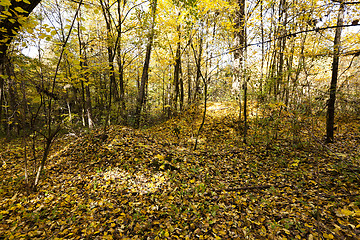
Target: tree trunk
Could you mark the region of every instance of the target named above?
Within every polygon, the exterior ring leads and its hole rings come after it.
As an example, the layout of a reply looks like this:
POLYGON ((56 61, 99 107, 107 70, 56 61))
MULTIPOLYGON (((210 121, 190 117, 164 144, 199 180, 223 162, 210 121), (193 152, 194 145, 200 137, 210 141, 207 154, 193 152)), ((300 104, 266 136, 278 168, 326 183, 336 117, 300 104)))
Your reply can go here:
POLYGON ((120 51, 118 53, 118 58, 119 58, 118 62, 119 72, 119 93, 120 109, 120 113, 121 121, 127 122, 126 121, 126 109, 125 96, 125 92, 124 75, 124 71, 123 62, 121 58, 120 51))
POLYGON ((196 66, 196 74, 194 90, 193 103, 196 103, 197 101, 198 94, 200 93, 200 86, 201 68, 202 53, 203 49, 203 37, 202 33, 201 33, 199 45, 199 50, 198 55, 196 60, 195 58, 196 66))
POLYGON ((190 106, 192 101, 191 100, 191 95, 192 97, 191 90, 191 75, 190 62, 190 58, 188 53, 187 56, 187 87, 188 89, 187 96, 188 94, 187 101, 188 106, 190 106))
POLYGON ((265 52, 264 45, 264 26, 263 9, 263 0, 261 0, 260 7, 260 14, 261 22, 260 26, 261 30, 261 42, 262 40, 261 49, 261 69, 260 84, 259 89, 260 87, 260 94, 262 98, 263 88, 263 81, 264 73, 263 75, 264 69, 265 52))
POLYGON ((180 96, 180 78, 181 60, 181 49, 180 36, 181 38, 180 31, 180 26, 178 26, 178 37, 179 37, 177 45, 175 60, 174 73, 174 78, 173 82, 174 88, 174 92, 173 109, 176 113, 177 110, 178 102, 178 100, 180 96))
POLYGON ((88 126, 89 128, 93 128, 94 126, 92 110, 91 98, 90 87, 89 85, 86 85, 85 89, 86 93, 86 110, 88 122, 88 126))
POLYGON ((180 96, 178 97, 180 97, 179 102, 180 100, 180 113, 183 109, 184 101, 184 86, 182 74, 182 68, 180 64, 180 75, 179 82, 180 90, 180 94, 179 92, 180 96))
POLYGON ((18 115, 17 111, 18 107, 18 96, 16 88, 16 84, 14 76, 14 70, 12 64, 9 59, 9 58, 6 57, 5 67, 7 76, 8 76, 8 81, 9 101, 9 108, 10 108, 13 119, 8 119, 8 126, 9 130, 15 130, 15 126, 16 127, 18 131, 18 123, 19 125, 18 119, 18 115))
MULTIPOLYGON (((240 83, 242 79, 243 81, 243 85, 245 88, 246 76, 246 65, 245 67, 246 59, 246 20, 245 10, 246 8, 246 4, 245 0, 238 0, 238 9, 236 12, 235 28, 237 31, 235 35, 235 43, 237 48, 238 48, 234 55, 234 59, 237 60, 237 75, 238 79, 235 81, 238 81, 240 87, 240 83)), ((241 90, 239 86, 239 107, 240 105, 238 122, 239 124, 239 128, 241 128, 240 123, 241 125, 241 99, 240 94, 241 90)), ((244 99, 245 101, 245 97, 244 95, 244 99)))
POLYGON ((4 103, 4 80, 3 76, 6 74, 4 74, 5 70, 4 72, 4 66, 2 65, 0 65, 0 73, 2 76, 0 76, 0 129, 1 131, 1 126, 3 126, 2 124, 4 120, 3 117, 3 113, 2 111, 4 103))
POLYGON ((244 119, 244 130, 243 141, 246 145, 247 141, 247 130, 248 126, 247 119, 247 103, 248 99, 247 90, 247 83, 248 79, 246 79, 245 78, 243 87, 244 89, 244 113, 243 111, 244 119))
POLYGON ((106 132, 111 118, 110 115, 111 115, 112 99, 119 100, 119 96, 117 88, 115 73, 114 60, 118 42, 119 40, 119 36, 117 36, 114 46, 112 43, 112 33, 113 29, 112 18, 110 10, 110 6, 109 1, 100 0, 102 11, 105 21, 106 25, 107 37, 107 48, 108 56, 109 78, 109 93, 108 98, 109 96, 107 107, 107 111, 104 126, 104 132, 106 132))
POLYGON ((141 78, 137 101, 135 113, 135 120, 134 125, 137 129, 140 125, 141 111, 142 111, 144 102, 145 102, 145 92, 148 80, 148 74, 150 62, 151 53, 153 42, 154 37, 154 33, 156 14, 157 0, 153 0, 151 4, 152 18, 152 20, 150 32, 148 38, 148 42, 146 50, 145 59, 141 78))
MULTIPOLYGON (((126 122, 127 120, 125 98, 124 76, 124 62, 121 55, 121 47, 122 29, 122 25, 123 19, 120 17, 122 16, 120 3, 122 1, 118 0, 118 9, 117 7, 118 12, 118 16, 119 16, 117 28, 118 40, 118 46, 117 51, 118 59, 119 79, 119 91, 120 110, 119 108, 120 113, 121 121, 126 122)), ((124 1, 123 9, 125 7, 126 3, 126 1, 124 1)))
MULTIPOLYGON (((81 74, 82 80, 81 78, 82 96, 82 113, 85 119, 85 115, 86 117, 86 123, 87 127, 92 128, 94 125, 92 117, 91 95, 90 93, 89 78, 88 73, 84 73, 86 72, 88 66, 86 50, 86 44, 83 43, 81 39, 81 33, 80 20, 78 23, 78 36, 79 44, 80 66, 81 74), (84 84, 84 79, 85 81, 86 84, 84 84)), ((70 112, 70 107, 69 110, 70 112)))
POLYGON ((334 48, 332 68, 332 74, 330 86, 330 94, 328 102, 327 118, 326 123, 326 143, 330 143, 334 141, 334 120, 335 110, 336 92, 338 76, 339 60, 340 53, 341 37, 342 28, 343 22, 344 8, 344 4, 340 2, 340 7, 339 9, 337 22, 337 26, 334 39, 334 48))

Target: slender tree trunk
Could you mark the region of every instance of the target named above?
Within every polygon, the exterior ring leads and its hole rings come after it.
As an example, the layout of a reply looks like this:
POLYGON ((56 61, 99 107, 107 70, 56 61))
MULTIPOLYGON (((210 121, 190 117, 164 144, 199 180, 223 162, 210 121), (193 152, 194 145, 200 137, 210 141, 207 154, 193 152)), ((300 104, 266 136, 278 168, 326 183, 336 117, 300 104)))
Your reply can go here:
POLYGON ((180 93, 180 78, 181 60, 181 48, 180 37, 181 39, 180 30, 180 26, 178 26, 178 37, 179 37, 177 45, 175 60, 174 73, 174 78, 173 82, 174 88, 174 92, 173 109, 175 112, 177 111, 178 101, 180 93))
POLYGON ((187 55, 187 87, 188 89, 187 96, 188 94, 187 98, 187 102, 188 106, 190 106, 192 101, 191 100, 191 95, 192 97, 191 90, 191 75, 190 62, 190 58, 188 53, 187 55))
POLYGON ((120 111, 120 116, 122 121, 126 122, 126 109, 125 96, 125 92, 124 75, 124 71, 123 62, 121 58, 120 51, 118 53, 118 58, 119 58, 118 62, 119 72, 119 91, 120 111))
POLYGON ((148 38, 148 42, 146 50, 145 58, 141 80, 138 94, 136 107, 135 114, 135 126, 137 129, 140 125, 141 112, 143 108, 143 105, 145 101, 145 92, 148 80, 148 74, 150 62, 151 52, 153 43, 154 35, 155 22, 156 18, 156 14, 157 0, 153 0, 151 4, 152 18, 152 20, 150 32, 148 38))
POLYGON ((91 96, 90 87, 91 86, 87 85, 85 86, 86 96, 86 108, 88 123, 89 128, 93 128, 94 126, 92 110, 91 96))
POLYGON ((39 183, 40 177, 45 166, 51 147, 52 143, 60 129, 61 128, 58 128, 47 138, 45 147, 42 159, 40 163, 40 165, 37 171, 37 173, 34 181, 33 190, 36 190, 36 188, 39 183))
MULTIPOLYGON (((4 88, 4 77, 3 79, 4 74, 5 76, 4 71, 5 73, 3 64, 0 63, 0 73, 2 76, 0 76, 0 130, 3 125, 3 121, 5 122, 3 118, 3 112, 4 98, 4 93, 5 95, 4 88)), ((3 62, 2 60, 1 62, 3 62)))
MULTIPOLYGON (((87 126, 86 122, 87 123, 85 114, 86 110, 84 109, 86 109, 85 104, 85 89, 84 82, 83 80, 79 81, 81 82, 81 113, 83 125, 85 127, 87 126)), ((82 65, 81 63, 80 65, 82 65)))
POLYGON ((180 113, 183 109, 184 103, 184 85, 183 81, 182 68, 180 64, 180 73, 179 84, 180 90, 180 94, 179 98, 180 97, 179 101, 180 103, 180 113))
MULTIPOLYGON (((191 45, 194 55, 195 61, 197 65, 197 69, 199 70, 199 77, 201 77, 203 81, 204 87, 204 109, 202 119, 202 121, 199 127, 198 131, 196 135, 194 147, 194 151, 197 149, 198 141, 199 136, 204 125, 205 121, 207 106, 207 87, 208 89, 207 80, 207 73, 205 78, 202 74, 200 65, 201 61, 198 61, 197 57, 196 56, 196 52, 193 46, 194 45, 191 45)), ((200 46, 201 48, 202 50, 202 46, 200 46)), ((200 54, 199 57, 201 56, 200 54)), ((202 37, 201 38, 202 40, 202 37)), ((201 42, 202 44, 202 41, 201 42)))
POLYGON ((21 81, 21 88, 23 97, 22 102, 22 126, 23 130, 22 133, 24 152, 24 171, 25 179, 25 183, 29 188, 28 168, 27 155, 27 145, 26 134, 27 136, 26 115, 27 106, 26 95, 25 82, 23 81, 21 81))
POLYGON ((111 114, 112 100, 119 101, 119 94, 117 85, 116 80, 114 62, 116 52, 119 41, 119 35, 117 35, 115 40, 115 44, 112 43, 113 38, 112 34, 113 30, 113 25, 109 1, 100 0, 102 11, 105 21, 106 25, 107 37, 107 48, 108 56, 109 78, 109 96, 107 108, 107 112, 104 127, 104 132, 106 132, 111 118, 110 116, 111 114))
POLYGON ((201 32, 201 34, 199 44, 199 51, 197 59, 195 59, 196 65, 196 74, 194 90, 193 102, 196 103, 197 101, 198 94, 200 93, 200 86, 201 68, 202 55, 203 49, 203 36, 201 32))
POLYGON ((327 118, 326 123, 326 143, 330 143, 334 141, 334 121, 335 109, 336 93, 338 76, 339 60, 340 53, 341 37, 342 27, 343 23, 344 7, 344 3, 340 3, 340 6, 338 14, 337 26, 334 39, 334 50, 332 68, 332 74, 330 86, 330 94, 328 102, 327 118))
POLYGON ((243 101, 244 105, 244 114, 243 112, 244 118, 244 130, 243 141, 246 145, 247 141, 247 130, 248 126, 247 117, 247 103, 248 99, 247 90, 247 83, 249 79, 245 79, 244 82, 244 103, 243 101))
MULTIPOLYGON (((280 94, 280 89, 283 83, 284 75, 284 53, 286 46, 286 38, 281 38, 278 42, 278 51, 279 51, 277 63, 276 78, 275 77, 274 93, 275 99, 278 99, 278 95, 280 94)), ((286 33, 286 17, 287 19, 286 10, 286 0, 281 0, 279 3, 279 19, 278 21, 280 25, 278 31, 283 37, 286 33)))
MULTIPOLYGON (((245 67, 246 59, 246 15, 245 11, 246 7, 246 1, 244 0, 238 0, 238 9, 236 13, 236 16, 235 27, 237 30, 235 37, 235 42, 236 46, 238 49, 235 53, 234 57, 237 62, 237 75, 238 79, 237 80, 239 84, 243 81, 243 87, 245 88, 246 83, 245 82, 247 81, 246 76, 246 65, 245 67)), ((239 125, 239 129, 243 126, 240 126, 241 122, 241 99, 240 94, 241 90, 239 87, 239 117, 238 121, 239 125)), ((244 101, 245 99, 248 96, 244 96, 244 101)), ((244 135, 244 139, 246 138, 244 135)))
POLYGON ((307 33, 305 33, 305 34, 301 41, 301 47, 300 54, 296 71, 294 79, 292 81, 292 94, 291 99, 294 108, 297 104, 297 102, 298 100, 295 93, 298 86, 299 78, 301 71, 301 69, 305 68, 305 57, 304 52, 305 48, 305 44, 307 36, 307 33))
POLYGON ((261 29, 261 42, 262 40, 261 49, 261 69, 260 84, 259 89, 260 87, 260 93, 262 96, 263 90, 263 84, 264 78, 263 80, 264 74, 263 75, 264 69, 264 63, 265 57, 264 40, 264 27, 263 10, 263 0, 261 0, 260 11, 261 25, 260 23, 261 29))
MULTIPOLYGON (((6 71, 8 77, 8 81, 9 101, 10 105, 9 107, 11 111, 12 119, 8 121, 8 129, 11 130, 15 130, 15 126, 16 127, 18 131, 18 115, 17 111, 18 107, 18 98, 16 88, 16 84, 14 76, 14 72, 12 64, 7 56, 6 57, 6 61, 5 65, 6 71)), ((7 132, 10 133, 10 132, 11 131, 7 132)))
MULTIPOLYGON (((88 66, 86 50, 86 44, 82 42, 81 37, 81 33, 80 20, 78 23, 78 31, 79 49, 79 53, 81 61, 80 62, 80 67, 82 78, 81 82, 82 94, 82 112, 84 116, 86 116, 87 121, 86 124, 90 129, 94 126, 92 114, 91 96, 89 82, 89 77, 88 73, 85 73, 86 70, 88 66), (86 84, 84 84, 84 79, 85 81, 86 84)), ((69 106, 69 110, 70 112, 70 108, 69 106)))
MULTIPOLYGON (((124 74, 124 60, 122 59, 121 52, 121 48, 122 28, 122 23, 123 19, 120 17, 122 16, 121 11, 121 0, 118 0, 118 14, 119 18, 117 27, 118 41, 118 45, 117 52, 118 58, 119 78, 119 89, 120 113, 121 121, 125 122, 127 121, 125 97, 125 93, 124 74)), ((125 7, 126 3, 126 1, 124 1, 123 9, 125 7)))
MULTIPOLYGON (((35 190, 39 182, 42 172, 45 167, 45 163, 46 163, 51 146, 58 133, 61 129, 60 125, 58 125, 55 130, 52 127, 52 119, 53 121, 52 112, 52 102, 53 98, 49 97, 49 101, 47 107, 47 134, 44 134, 44 135, 46 139, 46 143, 41 162, 36 174, 35 180, 34 181, 33 190, 35 190)), ((63 43, 63 44, 58 61, 56 67, 51 85, 51 94, 54 94, 57 76, 60 66, 61 61, 65 51, 66 44, 67 44, 74 25, 76 19, 80 10, 83 0, 80 0, 78 7, 71 25, 67 36, 63 43)))
POLYGON ((194 149, 193 148, 194 152, 197 148, 198 143, 198 139, 204 125, 206 116, 207 104, 207 91, 208 87, 206 79, 203 77, 202 77, 204 85, 204 109, 202 119, 202 121, 198 130, 197 135, 195 140, 194 149))

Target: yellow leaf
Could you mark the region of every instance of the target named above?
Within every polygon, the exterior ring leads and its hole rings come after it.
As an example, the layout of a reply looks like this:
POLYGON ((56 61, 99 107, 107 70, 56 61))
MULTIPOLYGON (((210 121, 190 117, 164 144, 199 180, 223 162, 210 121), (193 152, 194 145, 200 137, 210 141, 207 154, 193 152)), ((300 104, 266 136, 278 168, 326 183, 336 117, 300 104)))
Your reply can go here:
POLYGON ((169 233, 167 229, 164 234, 165 237, 169 237, 169 233))
POLYGON ((20 13, 27 13, 27 11, 26 11, 20 7, 16 7, 14 10, 20 13))
POLYGON ((341 209, 336 212, 336 214, 338 217, 342 217, 353 216, 354 214, 354 212, 349 210, 350 209, 343 208, 345 209, 341 209))
POLYGON ((282 229, 286 234, 290 235, 291 234, 289 230, 284 228, 282 229))
POLYGON ((164 160, 165 158, 165 156, 158 154, 154 157, 160 160, 164 160))
MULTIPOLYGON (((1 13, 7 16, 12 16, 12 14, 8 11, 2 11, 1 13)), ((2 2, 3 2, 3 1, 2 0, 2 2)), ((2 4, 2 3, 1 2, 1 4, 2 4)))
POLYGON ((331 234, 329 234, 323 233, 323 237, 326 239, 334 239, 334 236, 331 234))
POLYGON ((355 209, 354 216, 356 217, 360 217, 360 211, 358 208, 356 211, 355 209))
POLYGON ((307 223, 303 224, 306 226, 304 227, 312 228, 312 225, 310 225, 307 223))
POLYGON ((0 2, 0 6, 10 6, 11 4, 10 0, 1 0, 0 2))

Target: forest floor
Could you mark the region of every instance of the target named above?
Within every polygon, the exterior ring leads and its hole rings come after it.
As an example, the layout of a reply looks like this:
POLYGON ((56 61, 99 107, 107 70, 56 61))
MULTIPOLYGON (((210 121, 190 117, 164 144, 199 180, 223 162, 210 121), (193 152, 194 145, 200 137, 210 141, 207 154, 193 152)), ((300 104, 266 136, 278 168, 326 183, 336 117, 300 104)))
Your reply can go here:
MULTIPOLYGON (((65 135, 55 141, 38 191, 29 193, 24 190, 24 151, 21 139, 8 142, 0 139, 0 239, 309 239, 360 239, 360 129, 359 120, 339 123, 335 143, 323 144, 323 119, 296 117, 296 121, 301 121, 305 125, 288 124, 295 116, 280 117, 261 122, 259 115, 251 116, 247 144, 243 143, 242 130, 237 127, 235 107, 231 104, 210 103, 208 108, 206 122, 198 140, 198 149, 193 151, 196 134, 201 121, 201 111, 189 111, 183 115, 156 126, 141 130, 120 126, 111 127, 106 138, 100 137, 101 130, 94 130, 87 134, 77 135, 65 135)), ((29 170, 36 164, 29 153, 29 170)), ((37 152, 40 156, 42 149, 38 147, 37 152)))

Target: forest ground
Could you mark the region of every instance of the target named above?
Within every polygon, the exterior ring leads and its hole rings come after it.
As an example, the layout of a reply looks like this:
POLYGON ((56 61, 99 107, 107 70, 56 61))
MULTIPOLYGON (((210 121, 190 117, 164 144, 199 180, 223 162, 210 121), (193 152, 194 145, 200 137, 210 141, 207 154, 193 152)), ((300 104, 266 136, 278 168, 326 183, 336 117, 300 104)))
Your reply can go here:
MULTIPOLYGON (((27 193, 24 189, 24 168, 23 147, 21 139, 9 141, 2 139, 0 147, 0 239, 208 239, 360 239, 360 125, 358 119, 339 120, 335 143, 323 144, 324 117, 282 116, 261 121, 260 113, 250 117, 247 146, 243 143, 242 130, 238 128, 236 107, 229 103, 210 103, 207 112, 207 116, 203 130, 199 137, 197 150, 193 152, 194 140, 201 121, 201 110, 194 110, 155 126, 140 130, 119 126, 111 126, 106 139, 101 137, 101 130, 94 130, 88 133, 63 135, 54 142, 47 167, 37 192, 27 193), (302 125, 290 124, 294 118, 302 125)), ((35 164, 29 155, 29 170, 35 164)), ((41 147, 36 150, 38 161, 42 151, 41 147)))

